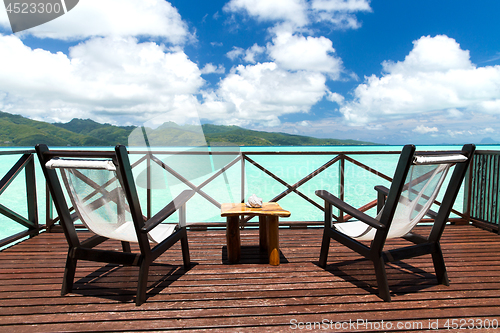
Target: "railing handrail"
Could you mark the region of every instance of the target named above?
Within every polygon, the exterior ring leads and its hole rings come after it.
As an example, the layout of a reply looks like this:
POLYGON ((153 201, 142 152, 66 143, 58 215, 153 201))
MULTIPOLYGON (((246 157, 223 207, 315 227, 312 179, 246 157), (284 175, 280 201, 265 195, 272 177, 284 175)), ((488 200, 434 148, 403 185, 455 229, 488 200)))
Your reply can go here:
POLYGON ((260 152, 256 151, 243 151, 239 150, 229 151, 212 151, 208 150, 200 151, 191 151, 181 150, 177 151, 173 150, 168 151, 160 150, 150 150, 152 151, 143 150, 137 151, 133 150, 129 150, 129 154, 136 154, 169 155, 234 155, 238 154, 247 155, 338 155, 342 154, 347 155, 365 155, 382 154, 400 154, 402 151, 327 151, 323 150, 315 151, 264 151, 260 152))
POLYGON ((475 155, 500 155, 500 150, 476 150, 475 153, 475 155))
MULTIPOLYGON (((5 155, 13 155, 28 154, 34 154, 35 152, 35 150, 33 149, 29 149, 27 150, 14 150, 0 151, 0 156, 5 155)), ((4 146, 3 148, 5 148, 4 146)))

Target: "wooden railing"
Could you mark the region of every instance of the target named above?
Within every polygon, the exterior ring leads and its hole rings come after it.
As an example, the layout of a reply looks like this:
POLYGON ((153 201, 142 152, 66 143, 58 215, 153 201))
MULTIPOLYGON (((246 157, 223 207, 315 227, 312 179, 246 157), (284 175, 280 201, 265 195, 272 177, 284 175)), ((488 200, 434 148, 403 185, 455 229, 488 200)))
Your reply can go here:
POLYGON ((12 210, 4 205, 0 204, 0 213, 9 219, 27 228, 26 230, 14 234, 0 240, 0 248, 4 246, 12 243, 24 237, 31 237, 39 233, 37 201, 35 175, 34 154, 33 150, 20 151, 15 151, 6 151, 0 152, 0 157, 16 155, 22 155, 19 159, 7 172, 0 181, 0 196, 4 193, 20 173, 24 170, 25 180, 25 192, 16 194, 17 199, 25 201, 27 205, 27 215, 26 217, 19 213, 12 210))
POLYGON ((464 213, 467 217, 469 221, 475 225, 500 233, 499 225, 500 217, 500 151, 476 151, 471 164, 468 177, 466 184, 466 194, 464 198, 464 213))
MULTIPOLYGON (((349 165, 374 175, 380 180, 389 182, 392 180, 390 176, 358 160, 360 156, 389 155, 395 155, 395 163, 400 151, 365 151, 349 152, 327 151, 295 152, 286 151, 272 152, 237 152, 231 151, 199 152, 187 151, 183 152, 175 151, 134 151, 130 154, 140 156, 131 166, 135 168, 146 162, 147 173, 146 208, 145 214, 149 217, 153 215, 152 204, 154 193, 151 189, 152 178, 150 174, 151 165, 155 164, 183 183, 185 187, 193 190, 204 200, 219 210, 222 204, 211 194, 205 190, 206 186, 219 177, 225 177, 225 172, 240 165, 240 192, 239 199, 242 203, 251 193, 247 193, 244 185, 247 177, 247 171, 248 165, 252 165, 264 175, 282 186, 285 190, 267 194, 265 201, 278 202, 293 193, 301 199, 322 212, 324 208, 322 203, 313 193, 309 195, 302 190, 303 186, 327 170, 336 167, 335 171, 338 175, 338 181, 336 185, 336 194, 343 200, 346 194, 346 183, 352 180, 352 175, 347 175, 346 171, 349 165), (175 170, 161 159, 170 155, 234 155, 233 160, 223 167, 213 172, 197 185, 183 175, 181 170, 175 170), (327 161, 317 166, 300 179, 296 179, 293 183, 284 179, 265 165, 256 161, 257 157, 264 156, 279 159, 289 156, 299 157, 305 160, 313 156, 325 156, 327 161)), ((298 220, 291 220, 283 219, 280 224, 297 227, 321 225, 323 221, 306 219, 298 220)), ((371 192, 366 201, 359 205, 361 211, 367 211, 375 207, 377 203, 376 194, 372 187, 380 183, 376 182, 371 187, 371 192)), ((191 221, 190 227, 201 229, 212 227, 223 227, 226 222, 207 222, 191 221)), ((466 222, 463 213, 453 209, 458 218, 449 219, 455 222, 466 222)), ((257 222, 252 221, 251 216, 241 219, 242 228, 257 222)), ((339 216, 333 215, 333 218, 347 220, 351 217, 339 212, 339 216)), ((47 224, 51 226, 58 220, 49 218, 47 224)), ((389 165, 387 169, 393 172, 396 163, 389 165)), ((294 211, 293 207, 287 207, 292 213, 292 217, 294 211)), ((322 189, 318 187, 314 189, 322 189)))
MULTIPOLYGON (((220 208, 221 203, 204 188, 219 177, 226 177, 225 172, 239 168, 241 188, 238 200, 244 201, 251 193, 246 193, 245 184, 248 180, 248 167, 253 166, 264 176, 279 184, 284 190, 274 190, 265 200, 279 202, 293 193, 320 213, 324 209, 322 203, 312 194, 304 190, 305 185, 329 170, 333 174, 337 174, 333 190, 341 199, 350 194, 345 186, 360 174, 345 171, 354 169, 371 174, 381 181, 390 182, 392 173, 395 167, 399 151, 358 151, 354 152, 326 151, 295 152, 291 151, 263 152, 222 152, 132 151, 133 161, 132 168, 145 167, 147 171, 147 180, 148 184, 144 201, 144 213, 149 217, 154 214, 153 207, 154 192, 150 186, 153 181, 150 172, 152 165, 156 164, 184 184, 187 188, 191 188, 213 208, 220 208), (161 159, 170 154, 187 154, 234 155, 234 159, 226 165, 208 175, 206 179, 196 185, 182 175, 182 170, 174 170, 161 159), (264 156, 280 160, 287 156, 298 157, 304 162, 315 156, 325 157, 323 162, 314 167, 304 175, 292 181, 285 179, 263 163, 256 161, 264 156), (382 172, 370 164, 359 160, 369 155, 371 163, 378 155, 394 155, 394 165, 386 165, 386 171, 382 172)), ((467 223, 471 221, 498 228, 498 199, 495 195, 499 190, 498 164, 500 152, 478 152, 465 186, 463 211, 452 210, 457 217, 449 220, 456 222, 467 223), (496 208, 490 208, 494 204, 496 208)), ((22 156, 0 181, 0 196, 16 176, 24 169, 26 182, 26 194, 19 193, 19 199, 28 201, 28 217, 23 217, 0 204, 0 213, 27 228, 27 230, 0 240, 0 246, 5 246, 23 237, 36 235, 41 228, 51 232, 58 229, 58 217, 53 216, 52 202, 47 190, 45 194, 45 225, 39 225, 36 194, 34 159, 34 150, 1 152, 0 156, 5 155, 22 154, 22 156)), ((321 225, 322 221, 307 219, 288 221, 284 219, 280 223, 294 227, 321 225)), ((362 211, 366 211, 375 207, 377 203, 375 191, 363 202, 358 205, 362 211)), ((206 222, 192 221, 191 228, 223 227, 224 222, 206 222)), ((242 227, 254 224, 249 218, 241 220, 242 227)), ((349 216, 340 215, 333 218, 347 220, 349 216)), ((291 211, 294 217, 294 207, 286 207, 291 211)), ((41 172, 39 177, 43 177, 41 172)))

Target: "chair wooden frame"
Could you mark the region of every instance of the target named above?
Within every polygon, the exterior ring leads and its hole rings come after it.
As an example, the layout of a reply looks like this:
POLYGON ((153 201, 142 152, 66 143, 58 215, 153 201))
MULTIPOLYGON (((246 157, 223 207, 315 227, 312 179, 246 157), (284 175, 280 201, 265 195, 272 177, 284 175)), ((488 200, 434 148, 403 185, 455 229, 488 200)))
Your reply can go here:
POLYGON ((84 260, 140 267, 136 297, 136 305, 140 305, 146 301, 146 292, 150 265, 162 254, 180 240, 181 244, 184 268, 188 269, 190 265, 189 247, 185 225, 185 203, 196 193, 191 190, 183 191, 180 195, 147 221, 142 213, 129 159, 127 149, 123 146, 116 146, 114 151, 49 150, 46 145, 38 144, 35 148, 56 209, 59 216, 61 225, 69 247, 61 292, 62 296, 72 291, 76 268, 78 260, 84 260), (74 226, 74 221, 78 217, 73 217, 67 204, 56 170, 45 167, 46 163, 53 158, 103 158, 112 159, 121 175, 121 181, 130 209, 139 245, 140 253, 132 253, 129 242, 121 241, 123 252, 117 251, 95 249, 94 247, 109 239, 99 235, 93 236, 81 242, 74 226), (152 247, 148 239, 148 233, 177 210, 182 221, 174 233, 161 242, 152 247))
MULTIPOLYGON (((464 145, 460 153, 467 157, 467 160, 456 164, 437 214, 429 210, 428 214, 435 219, 430 233, 427 238, 411 232, 402 237, 414 244, 412 245, 387 251, 383 250, 396 208, 415 154, 415 145, 407 145, 403 148, 390 189, 380 186, 374 187, 378 193, 377 198, 378 202, 377 206, 379 210, 384 207, 381 217, 377 220, 356 209, 325 190, 319 190, 315 192, 325 203, 325 223, 319 262, 320 267, 326 267, 330 243, 330 239, 334 239, 372 261, 374 265, 380 298, 387 302, 391 300, 385 268, 385 263, 403 260, 431 253, 437 279, 439 284, 449 285, 449 283, 441 247, 439 242, 452 208, 461 186, 475 149, 474 144, 464 145), (376 229, 376 234, 370 246, 364 244, 335 229, 332 225, 332 205, 344 212, 376 229)), ((419 155, 436 155, 450 152, 433 152, 431 153, 419 153, 419 155)))

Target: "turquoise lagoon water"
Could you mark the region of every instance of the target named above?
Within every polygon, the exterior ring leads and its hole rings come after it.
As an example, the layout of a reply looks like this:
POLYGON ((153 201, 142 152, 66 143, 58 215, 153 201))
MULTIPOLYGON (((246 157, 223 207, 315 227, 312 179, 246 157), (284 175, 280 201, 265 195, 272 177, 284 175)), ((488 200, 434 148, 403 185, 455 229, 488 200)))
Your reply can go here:
MULTIPOLYGON (((335 152, 354 152, 365 151, 369 152, 386 151, 400 152, 403 146, 331 146, 311 147, 240 147, 243 152, 278 152, 282 154, 264 155, 249 155, 250 158, 291 186, 336 156, 335 152), (284 152, 331 152, 326 155, 289 155, 284 152)), ((359 207, 375 199, 376 194, 372 187, 379 185, 390 185, 387 181, 351 163, 346 161, 344 174, 345 182, 345 200, 354 206, 359 207)), ((232 157, 210 159, 197 157, 193 160, 177 160, 170 154, 157 156, 194 184, 198 186, 216 172, 212 171, 232 157)), ((219 202, 239 202, 242 196, 241 173, 241 164, 238 162, 203 188, 204 193, 219 202)), ((245 162, 244 199, 254 193, 268 202, 288 188, 248 162, 245 162)), ((165 172, 159 166, 153 166, 152 214, 156 212, 188 186, 165 172)), ((322 202, 313 193, 318 189, 325 189, 335 194, 339 194, 340 164, 338 162, 298 188, 301 193, 322 206, 322 202)), ((290 220, 297 221, 321 221, 322 211, 295 193, 290 193, 279 201, 280 205, 292 213, 290 220)), ((0 196, 0 204, 26 217, 27 211, 24 172, 22 172, 0 196)), ((198 193, 187 205, 187 223, 224 221, 220 216, 220 210, 198 193)), ((380 154, 358 155, 352 154, 352 158, 389 177, 393 176, 399 154, 380 154)), ((45 224, 45 182, 40 168, 36 160, 36 177, 39 222, 45 224)), ((144 214, 146 210, 146 195, 145 176, 146 164, 143 162, 133 169, 144 214)), ((0 240, 23 230, 24 227, 0 214, 0 240)), ((2 178, 22 155, 0 155, 0 173, 2 178)), ((461 146, 417 146, 417 150, 457 150, 461 146)), ((455 208, 461 212, 463 204, 463 192, 457 199, 455 208)), ((500 150, 500 146, 477 146, 483 150, 500 150)), ((30 148, 0 148, 0 152, 25 150, 30 148)), ((132 163, 141 156, 131 153, 130 158, 132 163)), ((174 215, 169 220, 174 221, 178 217, 174 215)))

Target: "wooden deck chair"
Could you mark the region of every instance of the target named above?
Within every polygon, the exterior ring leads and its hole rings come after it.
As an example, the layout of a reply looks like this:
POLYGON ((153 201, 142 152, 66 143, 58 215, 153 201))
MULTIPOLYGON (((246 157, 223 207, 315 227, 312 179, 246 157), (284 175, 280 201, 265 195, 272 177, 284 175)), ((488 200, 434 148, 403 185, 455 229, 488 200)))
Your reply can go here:
POLYGON ((194 195, 194 191, 185 191, 148 220, 143 216, 137 194, 127 150, 124 146, 117 146, 114 151, 49 150, 46 145, 37 145, 35 148, 66 237, 69 247, 61 294, 64 295, 72 291, 77 261, 84 260, 136 266, 140 266, 136 299, 136 306, 145 302, 149 268, 155 259, 180 240, 184 266, 187 270, 190 265, 189 249, 185 225, 185 204, 194 195), (91 231, 97 235, 80 242, 73 222, 78 219, 91 231), (123 251, 116 251, 96 249, 94 247, 109 239, 121 240, 123 251), (71 214, 59 179, 61 179, 76 212, 71 214), (178 210, 179 212, 179 223, 161 223, 178 210), (137 242, 141 253, 131 253, 130 242, 137 242))
POLYGON ((325 190, 319 190, 314 192, 325 201, 325 223, 319 262, 320 267, 326 267, 331 237, 368 259, 373 260, 380 298, 386 301, 391 301, 384 263, 398 261, 431 253, 438 282, 445 285, 449 284, 444 261, 439 242, 455 200, 459 191, 471 158, 475 150, 475 145, 464 145, 460 152, 415 152, 415 146, 409 144, 403 148, 390 189, 382 186, 374 187, 378 192, 378 215, 374 218, 354 208, 325 190), (433 217, 434 221, 430 234, 426 237, 413 233, 411 229, 426 215, 433 217), (430 210, 441 188, 449 169, 454 165, 454 169, 437 213, 430 210), (412 245, 387 251, 383 250, 386 239, 401 237, 413 243, 412 245), (332 205, 356 219, 352 221, 341 222, 332 224, 332 205), (371 241, 370 247, 359 241, 371 241))

